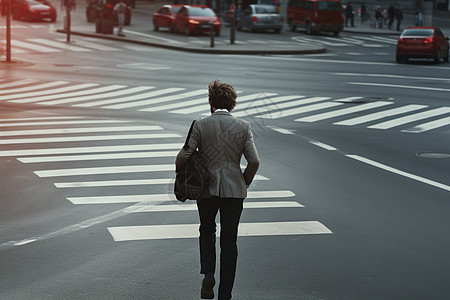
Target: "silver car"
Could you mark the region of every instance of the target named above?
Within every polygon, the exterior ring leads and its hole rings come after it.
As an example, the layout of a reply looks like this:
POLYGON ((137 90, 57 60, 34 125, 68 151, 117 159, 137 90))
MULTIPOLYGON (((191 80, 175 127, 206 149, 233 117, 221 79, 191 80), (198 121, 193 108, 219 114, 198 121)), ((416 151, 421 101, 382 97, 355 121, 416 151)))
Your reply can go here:
POLYGON ((278 12, 275 6, 269 5, 258 5, 254 4, 250 5, 239 14, 238 26, 237 28, 239 31, 244 29, 249 31, 254 32, 258 30, 273 30, 277 33, 281 32, 283 25, 283 18, 278 12))

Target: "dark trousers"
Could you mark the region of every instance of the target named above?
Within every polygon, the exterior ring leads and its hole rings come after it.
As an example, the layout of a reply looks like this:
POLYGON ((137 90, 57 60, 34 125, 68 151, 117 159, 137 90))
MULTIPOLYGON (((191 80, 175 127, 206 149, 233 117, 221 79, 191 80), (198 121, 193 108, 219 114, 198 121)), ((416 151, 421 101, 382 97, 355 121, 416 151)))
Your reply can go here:
POLYGON ((218 293, 220 299, 231 299, 231 294, 234 283, 238 253, 237 244, 237 237, 239 222, 243 206, 243 199, 227 198, 203 198, 196 201, 200 219, 200 236, 199 240, 200 248, 201 275, 210 273, 214 274, 216 262, 216 249, 215 245, 216 239, 216 215, 220 210, 220 246, 221 250, 220 255, 220 281, 218 293))

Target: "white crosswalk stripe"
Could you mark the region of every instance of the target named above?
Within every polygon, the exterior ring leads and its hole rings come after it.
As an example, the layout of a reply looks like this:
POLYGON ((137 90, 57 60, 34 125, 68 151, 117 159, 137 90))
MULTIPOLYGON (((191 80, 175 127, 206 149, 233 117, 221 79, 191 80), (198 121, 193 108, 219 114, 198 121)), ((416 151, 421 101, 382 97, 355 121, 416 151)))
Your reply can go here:
MULTIPOLYGON (((381 101, 365 102, 362 96, 352 96, 341 98, 336 98, 324 96, 286 95, 265 92, 253 93, 239 92, 239 105, 232 113, 237 117, 252 117, 272 120, 294 116, 296 121, 308 123, 330 121, 332 125, 347 126, 363 125, 370 129, 385 130, 403 126, 412 126, 408 128, 399 128, 402 133, 421 133, 444 128, 450 125, 448 121, 450 107, 434 108, 419 104, 398 105, 391 101, 381 101)), ((110 85, 102 86, 96 83, 72 83, 64 81, 42 82, 30 80, 20 80, 18 81, 4 81, 0 82, 0 101, 19 103, 32 103, 49 106, 54 105, 67 105, 75 107, 90 107, 117 110, 122 109, 132 109, 144 112, 163 112, 174 114, 205 116, 210 115, 210 110, 207 100, 207 91, 202 89, 196 90, 188 90, 182 87, 170 87, 160 88, 153 86, 142 86, 110 85)), ((0 136, 35 134, 57 134, 53 129, 41 132, 2 132, 0 136)), ((86 132, 110 132, 109 128, 99 127, 95 128, 85 128, 86 132)), ((132 126, 131 130, 140 130, 132 126)), ((111 135, 110 140, 117 139, 111 135)), ((119 131, 126 130, 122 126, 119 131)), ((104 140, 109 138, 103 135, 104 140)))
MULTIPOLYGON (((0 119, 0 135, 11 137, 0 141, 0 157, 14 157, 19 161, 32 167, 37 177, 51 180, 64 179, 60 182, 54 182, 55 187, 69 192, 66 200, 75 205, 100 205, 131 204, 123 210, 125 214, 142 213, 193 213, 196 209, 195 202, 180 204, 175 198, 170 187, 174 182, 174 158, 182 146, 183 137, 175 133, 167 132, 159 126, 151 125, 143 126, 130 121, 99 119, 79 116, 49 116, 48 118, 40 117, 5 119, 0 119), (99 135, 103 130, 81 127, 90 124, 106 124, 111 123, 114 132, 122 130, 122 134, 111 135, 111 139, 106 135, 99 135), (88 145, 76 147, 54 147, 52 143, 69 142, 89 142, 88 145), (131 194, 117 193, 116 187, 133 186, 131 194), (142 142, 133 144, 119 144, 123 141, 131 138, 142 142), (147 143, 148 139, 157 138, 163 139, 164 143, 147 143), (136 135, 135 131, 146 131, 136 135), (144 178, 138 174, 145 174, 144 178), (71 182, 71 178, 78 179, 71 182)), ((181 230, 172 231, 180 225, 162 224, 156 228, 150 225, 140 226, 125 226, 104 228, 116 241, 124 241, 156 239, 198 238, 198 224, 184 224, 181 230)), ((332 234, 331 230, 318 221, 280 221, 257 223, 241 223, 240 236, 267 236, 332 234)), ((300 209, 305 207, 295 200, 296 195, 291 190, 249 190, 247 199, 244 204, 245 209, 300 209)), ((258 181, 271 179, 258 174, 254 180, 258 181)), ((283 97, 284 100, 297 99, 296 97, 283 97)), ((26 244, 35 240, 27 238, 26 244)))

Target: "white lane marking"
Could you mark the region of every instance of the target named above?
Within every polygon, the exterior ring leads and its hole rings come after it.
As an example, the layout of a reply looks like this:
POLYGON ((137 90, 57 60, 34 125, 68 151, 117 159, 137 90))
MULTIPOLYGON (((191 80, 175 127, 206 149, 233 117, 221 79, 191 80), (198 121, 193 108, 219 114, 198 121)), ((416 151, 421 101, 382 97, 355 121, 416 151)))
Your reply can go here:
POLYGON ((15 156, 17 157, 33 155, 65 154, 72 153, 94 153, 109 152, 128 151, 157 150, 180 149, 184 145, 180 143, 168 143, 164 144, 144 144, 132 145, 110 146, 101 146, 83 147, 61 148, 37 149, 15 150, 8 150, 0 151, 0 157, 15 156))
POLYGON ((83 101, 110 97, 115 97, 123 95, 131 94, 151 89, 155 88, 151 86, 141 86, 139 87, 131 88, 127 88, 117 91, 101 94, 85 96, 80 97, 68 98, 57 100, 42 102, 37 103, 37 104, 48 105, 55 105, 64 104, 83 101))
MULTIPOLYGON (((76 39, 78 40, 72 40, 72 43, 75 45, 79 45, 84 47, 91 48, 96 50, 105 51, 120 51, 121 49, 108 46, 100 44, 97 42, 89 42, 91 41, 76 39)), ((61 42, 65 42, 67 40, 65 39, 56 39, 61 42)))
MULTIPOLYGON (((204 103, 199 105, 181 109, 170 111, 170 113, 183 114, 197 113, 200 112, 205 111, 209 111, 209 107, 207 97, 205 97, 204 103)), ((270 97, 278 95, 275 93, 255 93, 250 95, 242 96, 238 96, 237 100, 239 103, 243 103, 249 101, 253 101, 251 102, 261 99, 265 99, 269 101, 270 97)))
POLYGON ((377 162, 358 155, 345 155, 348 157, 380 169, 408 178, 428 185, 447 191, 450 191, 450 186, 419 176, 408 173, 400 170, 377 162))
POLYGON ((233 110, 233 115, 237 117, 241 117, 246 116, 267 113, 271 111, 275 111, 276 112, 282 108, 286 108, 321 101, 323 101, 317 98, 302 99, 306 96, 297 96, 293 95, 291 96, 281 96, 273 98, 269 98, 256 101, 248 104, 247 107, 242 107, 235 112, 233 110), (301 98, 302 100, 296 100, 301 98), (283 101, 285 103, 279 103, 283 101), (256 107, 261 106, 263 107, 256 107), (291 101, 295 100, 297 101, 291 101))
MULTIPOLYGON (((175 225, 159 225, 137 226, 113 227, 108 227, 108 230, 115 241, 129 241, 140 240, 163 239, 198 238, 198 224, 179 224, 175 225)), ((332 234, 332 231, 318 221, 301 221, 299 222, 277 222, 255 223, 240 223, 238 236, 269 236, 319 234, 332 234)), ((216 235, 220 236, 220 225, 216 235)))
POLYGON ((380 74, 360 73, 334 73, 334 75, 343 76, 367 77, 375 77, 388 78, 403 79, 424 80, 437 81, 441 81, 450 82, 450 79, 446 78, 426 77, 408 76, 400 75, 384 74, 380 74))
POLYGON ((14 243, 14 246, 20 246, 28 244, 36 241, 38 239, 34 238, 29 238, 31 239, 27 239, 14 243))
POLYGON ((85 90, 74 92, 57 94, 53 95, 47 95, 39 97, 34 97, 25 99, 15 100, 10 101, 10 102, 19 103, 29 103, 34 102, 43 101, 66 98, 70 98, 70 97, 86 95, 97 94, 105 92, 110 92, 114 90, 121 89, 125 87, 127 87, 123 85, 110 85, 112 86, 107 86, 96 88, 85 90))
POLYGON ((363 111, 388 105, 390 105, 394 102, 384 101, 379 101, 377 102, 364 104, 353 107, 342 109, 324 113, 314 115, 297 119, 294 121, 307 122, 313 122, 320 121, 332 118, 363 111))
POLYGON ((93 51, 91 49, 83 48, 74 45, 69 43, 63 43, 47 39, 39 38, 33 38, 31 39, 26 39, 29 41, 36 43, 42 44, 53 47, 62 49, 64 50, 68 50, 78 52, 89 52, 93 51))
POLYGON ((438 108, 410 115, 392 120, 384 122, 369 126, 368 128, 377 129, 388 129, 409 123, 432 117, 450 113, 450 107, 441 107, 443 108, 438 108))
POLYGON ((357 96, 351 96, 353 97, 348 97, 336 99, 334 100, 335 102, 352 103, 353 101, 363 99, 363 97, 357 96))
POLYGON ((324 149, 326 150, 333 151, 337 151, 338 149, 334 147, 324 143, 318 141, 310 140, 309 142, 314 145, 324 149))
POLYGON ((357 36, 357 38, 367 40, 379 42, 383 42, 391 44, 396 44, 397 42, 397 40, 386 38, 381 37, 377 37, 373 36, 374 37, 357 36))
POLYGON ((377 120, 382 118, 389 117, 405 113, 422 109, 429 107, 425 105, 408 105, 406 106, 400 107, 387 110, 358 117, 338 122, 332 124, 337 125, 341 125, 350 126, 357 125, 377 120))
POLYGON ((0 84, 0 93, 8 93, 8 91, 3 89, 6 89, 17 86, 29 84, 36 82, 36 80, 28 79, 22 79, 24 80, 15 81, 7 83, 0 84))
POLYGON ((157 126, 120 126, 118 127, 101 127, 79 128, 71 128, 49 129, 23 130, 5 131, 0 131, 0 136, 8 136, 31 135, 38 135, 57 134, 80 133, 106 132, 125 131, 134 131, 157 130, 161 130, 161 127, 157 126))
POLYGON ((40 52, 48 53, 55 52, 60 52, 63 50, 52 48, 51 48, 39 45, 21 41, 17 40, 12 40, 11 42, 13 46, 13 47, 17 47, 29 49, 40 52))
POLYGON ((434 121, 431 121, 426 123, 420 124, 409 129, 402 130, 402 132, 411 133, 420 133, 431 130, 450 125, 450 117, 446 117, 446 118, 439 119, 434 121))
MULTIPOLYGON (((142 202, 148 204, 159 203, 163 203, 169 201, 179 202, 176 199, 174 194, 169 194, 154 194, 132 195, 123 195, 99 196, 77 197, 68 197, 67 200, 71 201, 74 205, 95 204, 107 204, 130 203, 135 203, 142 202)), ((276 198, 290 198, 296 196, 292 191, 284 190, 278 191, 248 191, 247 195, 247 199, 276 198)))
MULTIPOLYGON (((288 116, 300 114, 314 111, 338 106, 343 105, 343 103, 331 102, 326 102, 324 103, 315 104, 304 106, 303 106, 291 109, 285 110, 280 111, 280 114, 276 115, 274 115, 271 113, 257 116, 258 118, 275 119, 288 116)), ((316 97, 319 98, 324 98, 328 99, 330 98, 324 97, 316 97)))
MULTIPOLYGON (((184 203, 177 205, 137 205, 131 206, 127 212, 132 213, 162 212, 181 211, 196 211, 198 206, 194 203, 184 203)), ((295 201, 274 201, 256 202, 244 201, 244 209, 272 208, 300 208, 304 206, 299 203, 295 201)))
MULTIPOLYGON (((205 90, 201 89, 203 90, 197 90, 175 95, 167 96, 159 98, 145 100, 128 103, 109 106, 104 107, 102 108, 114 109, 118 109, 135 107, 155 104, 170 101, 182 99, 187 97, 196 96, 201 95, 199 94, 204 94, 206 99, 206 94, 205 90)), ((145 109, 141 109, 140 111, 145 111, 145 109)))
POLYGON ((187 43, 177 41, 172 39, 168 39, 153 35, 141 33, 142 32, 137 32, 129 30, 124 30, 124 32, 129 34, 141 36, 148 38, 156 39, 164 41, 164 42, 172 44, 184 45, 187 43))
POLYGON ((399 85, 383 83, 377 84, 379 83, 374 83, 354 82, 348 82, 348 84, 353 85, 375 86, 384 87, 382 88, 389 87, 397 88, 414 89, 424 90, 441 91, 446 92, 450 91, 450 89, 440 88, 427 87, 419 86, 415 86, 399 85))
POLYGON ((35 85, 18 88, 0 90, 0 94, 7 94, 16 93, 20 93, 24 91, 36 90, 48 88, 66 84, 70 83, 66 81, 55 81, 53 82, 45 83, 41 84, 37 84, 35 85))
POLYGON ((11 100, 21 98, 25 98, 39 96, 44 95, 59 94, 68 91, 78 90, 88 88, 95 86, 98 86, 98 84, 92 83, 84 83, 86 84, 82 84, 74 85, 66 87, 53 89, 47 89, 42 91, 32 92, 23 93, 5 96, 0 96, 0 100, 11 100))
POLYGON ((62 177, 69 176, 92 175, 119 174, 131 173, 150 172, 154 172, 175 171, 175 164, 161 164, 157 165, 140 165, 120 166, 98 167, 79 168, 65 169, 42 170, 34 171, 36 175, 42 178, 49 177, 62 177))
POLYGON ((289 135, 294 134, 295 130, 293 130, 285 129, 274 126, 265 126, 272 129, 273 129, 273 130, 283 134, 285 134, 289 135))
POLYGON ((167 110, 175 108, 186 107, 190 107, 194 105, 202 104, 206 104, 205 99, 203 96, 202 98, 175 103, 158 106, 149 108, 146 108, 146 111, 152 111, 150 112, 158 111, 167 110))
POLYGON ((70 136, 47 138, 36 138, 14 139, 0 139, 0 145, 23 144, 35 143, 38 144, 46 143, 67 142, 92 141, 120 140, 137 139, 153 139, 160 138, 177 137, 181 137, 180 135, 172 134, 136 134, 130 135, 119 135, 85 136, 70 136))
POLYGON ((0 127, 6 127, 27 126, 34 126, 55 125, 72 125, 87 124, 91 124, 118 123, 129 123, 134 121, 120 120, 72 120, 70 121, 41 121, 43 122, 37 121, 33 122, 11 123, 0 123, 0 127))
MULTIPOLYGON (((165 184, 163 185, 173 184, 176 178, 158 178, 156 179, 149 179, 127 180, 111 180, 89 181, 67 182, 53 183, 58 188, 73 188, 94 187, 120 186, 146 185, 158 185, 165 184)), ((256 175, 254 180, 269 180, 268 178, 260 175, 256 175)))
POLYGON ((4 119, 0 119, 0 122, 8 122, 27 121, 31 121, 50 120, 56 120, 75 119, 83 119, 86 117, 78 116, 60 116, 52 117, 48 116, 50 117, 39 117, 19 118, 14 118, 4 119))
POLYGON ((55 162, 80 161, 97 160, 125 159, 144 158, 151 158, 172 157, 176 157, 179 151, 154 151, 150 152, 130 152, 122 153, 104 154, 82 155, 60 156, 29 157, 27 158, 16 158, 23 163, 32 163, 55 162))
POLYGON ((172 93, 180 91, 185 90, 184 88, 168 88, 166 89, 165 89, 149 92, 136 95, 118 98, 109 99, 91 102, 78 104, 71 106, 78 107, 91 107, 96 106, 107 105, 124 102, 139 100, 150 98, 165 94, 172 93))

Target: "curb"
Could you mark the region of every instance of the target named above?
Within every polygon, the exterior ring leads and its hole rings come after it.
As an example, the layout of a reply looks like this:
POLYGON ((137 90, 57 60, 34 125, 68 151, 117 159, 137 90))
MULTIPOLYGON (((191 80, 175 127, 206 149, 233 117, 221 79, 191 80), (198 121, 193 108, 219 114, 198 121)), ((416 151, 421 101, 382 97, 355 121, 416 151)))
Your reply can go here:
MULTIPOLYGON (((241 54, 264 55, 270 54, 279 55, 307 54, 318 54, 327 52, 327 48, 321 47, 313 47, 310 49, 283 50, 279 50, 249 49, 227 49, 205 48, 182 47, 149 42, 147 41, 127 39, 125 38, 120 38, 113 35, 104 35, 85 33, 84 32, 70 31, 71 34, 75 35, 98 38, 131 43, 140 45, 156 47, 173 50, 193 53, 216 54, 241 54)), ((61 33, 67 33, 67 31, 63 29, 57 29, 56 32, 61 33)))

